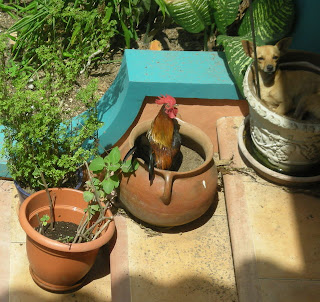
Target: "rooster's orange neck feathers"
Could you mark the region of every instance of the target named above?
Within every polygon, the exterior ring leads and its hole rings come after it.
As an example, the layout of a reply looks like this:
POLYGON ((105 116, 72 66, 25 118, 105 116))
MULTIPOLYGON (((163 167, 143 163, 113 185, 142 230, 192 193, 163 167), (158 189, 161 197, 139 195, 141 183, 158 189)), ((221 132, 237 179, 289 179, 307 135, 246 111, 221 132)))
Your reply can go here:
POLYGON ((158 114, 154 120, 151 126, 151 129, 149 135, 152 140, 157 142, 159 143, 164 147, 170 147, 172 144, 173 135, 174 127, 174 123, 173 121, 168 115, 165 111, 165 105, 163 105, 158 114))

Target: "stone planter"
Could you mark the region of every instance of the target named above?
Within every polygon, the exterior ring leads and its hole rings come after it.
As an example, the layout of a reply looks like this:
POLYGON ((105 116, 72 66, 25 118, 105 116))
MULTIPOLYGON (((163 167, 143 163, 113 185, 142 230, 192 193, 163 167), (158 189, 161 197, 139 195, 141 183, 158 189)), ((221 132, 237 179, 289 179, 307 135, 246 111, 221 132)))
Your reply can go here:
MULTIPOLYGON (((299 121, 292 118, 279 115, 264 106, 257 96, 253 82, 253 77, 250 65, 246 72, 243 84, 244 88, 244 93, 249 104, 250 128, 251 138, 255 147, 264 158, 267 159, 271 167, 287 174, 300 175, 314 169, 320 162, 320 124, 315 122, 299 121)), ((295 58, 301 60, 307 57, 320 66, 320 57, 313 54, 310 56, 305 52, 291 51, 288 56, 289 61, 295 58)), ((292 66, 298 66, 298 68, 304 65, 310 68, 310 63, 304 62, 296 63, 292 62, 292 66)))
MULTIPOLYGON (((214 199, 217 187, 217 171, 213 159, 213 147, 210 138, 198 128, 179 120, 180 130, 184 142, 192 141, 197 149, 196 151, 204 157, 204 162, 198 167, 190 171, 184 172, 178 172, 155 169, 155 178, 151 186, 148 177, 148 170, 146 165, 139 159, 140 166, 134 174, 128 176, 124 176, 120 184, 120 200, 131 213, 138 218, 150 224, 158 226, 175 226, 185 224, 198 218, 206 212, 212 203, 214 199)), ((121 151, 123 157, 133 145, 137 137, 146 132, 150 127, 152 121, 146 121, 136 126, 130 134, 128 142, 121 151)))

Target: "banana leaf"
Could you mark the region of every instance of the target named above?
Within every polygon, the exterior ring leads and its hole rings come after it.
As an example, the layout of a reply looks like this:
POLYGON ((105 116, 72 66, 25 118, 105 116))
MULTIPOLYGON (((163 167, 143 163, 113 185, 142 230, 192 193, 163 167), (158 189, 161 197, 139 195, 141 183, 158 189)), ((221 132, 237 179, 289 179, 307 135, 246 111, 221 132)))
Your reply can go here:
POLYGON ((246 55, 243 49, 241 41, 244 40, 250 40, 251 35, 240 37, 234 37, 223 35, 219 35, 217 39, 217 43, 224 46, 225 53, 229 68, 234 78, 234 80, 241 94, 243 95, 243 87, 242 83, 243 81, 244 75, 249 65, 252 61, 252 59, 246 55))
MULTIPOLYGON (((293 23, 294 13, 294 0, 255 0, 253 3, 253 10, 254 22, 257 45, 270 44, 275 42, 286 36, 289 32, 293 23)), ((252 40, 249 11, 247 11, 243 19, 238 31, 239 36, 235 37, 220 35, 217 38, 217 45, 223 45, 230 70, 239 89, 243 96, 243 80, 244 74, 252 59, 246 56, 242 47, 241 40, 252 40)))
POLYGON ((220 34, 226 34, 227 26, 228 26, 234 22, 237 16, 238 12, 239 4, 240 4, 242 0, 209 0, 209 3, 213 13, 214 20, 220 34))
POLYGON ((205 28, 213 23, 213 21, 211 17, 209 4, 208 0, 162 0, 165 4, 170 15, 176 23, 183 27, 186 31, 193 33, 198 33, 204 30, 205 28))
MULTIPOLYGON (((269 44, 273 43, 279 40, 285 36, 290 32, 294 19, 294 0, 256 0, 252 2, 254 21, 256 39, 257 45, 269 44)), ((238 35, 243 36, 251 32, 250 18, 249 11, 247 11, 246 15, 245 15, 239 28, 238 35)))

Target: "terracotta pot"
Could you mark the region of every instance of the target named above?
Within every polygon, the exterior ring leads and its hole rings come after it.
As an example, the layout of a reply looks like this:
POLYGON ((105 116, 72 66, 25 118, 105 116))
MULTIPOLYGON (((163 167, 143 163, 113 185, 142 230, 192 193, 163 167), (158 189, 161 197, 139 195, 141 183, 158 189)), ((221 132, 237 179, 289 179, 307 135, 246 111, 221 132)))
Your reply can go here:
MULTIPOLYGON (((40 218, 45 214, 50 215, 46 192, 43 190, 33 194, 26 199, 20 208, 19 217, 20 223, 27 235, 26 242, 27 255, 30 263, 30 272, 33 279, 39 286, 47 290, 56 292, 70 290, 77 288, 82 284, 86 275, 94 264, 99 248, 108 242, 112 237, 115 231, 115 225, 113 220, 105 231, 98 239, 90 242, 73 244, 70 246, 48 238, 38 233, 34 228, 38 226, 37 213, 40 218)), ((78 224, 83 216, 83 209, 87 207, 87 203, 83 199, 83 192, 78 190, 65 188, 61 189, 50 189, 51 195, 55 201, 54 213, 56 221, 63 221, 72 222, 78 224)), ((108 215, 112 216, 110 210, 108 215)))
MULTIPOLYGON (((131 213, 138 218, 150 224, 160 226, 175 226, 185 224, 198 218, 206 212, 214 200, 217 186, 217 171, 213 159, 213 146, 209 137, 198 128, 182 121, 178 120, 180 127, 180 132, 183 138, 183 144, 187 146, 191 143, 198 153, 205 159, 204 163, 195 169, 185 172, 178 172, 155 169, 155 178, 151 186, 150 185, 147 166, 139 159, 140 166, 134 174, 124 176, 120 184, 120 200, 131 213)), ((137 137, 146 132, 150 127, 152 121, 146 121, 136 126, 132 131, 126 144, 120 149, 123 157, 133 145, 137 137)))
MULTIPOLYGON (((249 66, 245 75, 243 84, 244 88, 244 93, 249 104, 250 122, 250 130, 251 138, 255 147, 269 162, 269 168, 291 175, 301 175, 313 170, 315 166, 320 164, 319 156, 320 148, 320 126, 319 122, 305 121, 301 121, 285 116, 280 115, 267 108, 256 95, 256 90, 253 81, 251 66, 249 66)), ((320 61, 320 55, 298 51, 290 51, 283 60, 283 65, 292 68, 305 68, 310 70, 319 71, 320 61), (307 62, 296 62, 297 60, 305 61, 307 62)))

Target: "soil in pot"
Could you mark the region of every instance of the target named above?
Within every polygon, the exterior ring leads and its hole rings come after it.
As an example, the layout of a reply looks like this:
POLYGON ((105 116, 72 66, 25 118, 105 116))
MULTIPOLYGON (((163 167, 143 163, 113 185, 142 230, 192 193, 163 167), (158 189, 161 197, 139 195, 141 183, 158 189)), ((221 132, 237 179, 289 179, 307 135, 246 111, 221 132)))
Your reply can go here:
MULTIPOLYGON (((47 224, 44 228, 44 230, 42 234, 43 235, 48 238, 54 240, 64 243, 68 243, 73 240, 74 237, 76 236, 78 225, 74 223, 70 222, 61 221, 57 221, 54 224, 54 228, 52 229, 51 227, 51 223, 47 224)), ((39 233, 39 227, 35 228, 39 233)))

